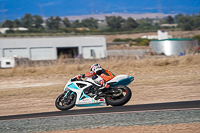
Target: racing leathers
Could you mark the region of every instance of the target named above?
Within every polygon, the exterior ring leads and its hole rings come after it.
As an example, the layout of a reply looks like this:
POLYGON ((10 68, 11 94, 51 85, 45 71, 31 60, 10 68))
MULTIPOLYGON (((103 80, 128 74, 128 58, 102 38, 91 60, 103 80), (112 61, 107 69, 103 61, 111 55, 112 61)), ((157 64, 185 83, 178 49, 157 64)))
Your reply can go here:
POLYGON ((78 80, 80 78, 91 77, 95 77, 93 78, 94 80, 99 76, 100 77, 102 78, 99 80, 98 79, 98 84, 100 84, 102 88, 108 88, 109 86, 110 85, 106 84, 106 82, 114 78, 115 76, 113 73, 108 70, 104 69, 101 70, 101 71, 97 73, 93 72, 92 71, 81 75, 77 76, 78 80), (96 76, 97 74, 98 76, 96 76))

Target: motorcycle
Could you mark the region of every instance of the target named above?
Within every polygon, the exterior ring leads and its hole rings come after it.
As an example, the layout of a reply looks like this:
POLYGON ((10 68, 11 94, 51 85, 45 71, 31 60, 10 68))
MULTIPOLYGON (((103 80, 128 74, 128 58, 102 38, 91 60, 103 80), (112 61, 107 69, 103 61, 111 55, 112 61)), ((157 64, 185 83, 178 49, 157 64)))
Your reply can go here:
POLYGON ((107 105, 116 106, 121 106, 127 103, 130 99, 132 95, 130 88, 126 87, 134 80, 134 76, 122 75, 118 75, 111 80, 106 83, 111 86, 110 87, 105 89, 98 99, 95 98, 99 89, 101 85, 95 82, 92 78, 88 78, 84 80, 80 79, 73 78, 68 81, 64 88, 64 93, 63 93, 56 98, 55 102, 55 106, 60 110, 68 110, 72 108, 76 105, 77 106, 83 107, 100 106, 109 106, 107 105))

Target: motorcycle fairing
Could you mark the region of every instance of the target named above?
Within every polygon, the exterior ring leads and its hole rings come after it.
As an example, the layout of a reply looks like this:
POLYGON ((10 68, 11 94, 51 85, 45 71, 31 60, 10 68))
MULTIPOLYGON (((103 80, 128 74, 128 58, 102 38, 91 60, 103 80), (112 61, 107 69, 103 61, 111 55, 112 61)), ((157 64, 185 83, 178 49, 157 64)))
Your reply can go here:
POLYGON ((83 91, 79 100, 81 100, 85 98, 86 98, 90 97, 83 92, 85 91, 83 91))
POLYGON ((67 87, 79 90, 79 88, 73 83, 72 83, 67 86, 67 87))
POLYGON ((125 86, 130 84, 134 79, 134 77, 133 76, 123 75, 119 75, 117 76, 111 80, 106 83, 108 84, 112 87, 114 87, 120 85, 125 85, 125 86))
POLYGON ((76 92, 77 95, 76 102, 75 104, 79 106, 105 106, 105 99, 101 100, 95 100, 94 98, 90 97, 84 93, 84 89, 88 88, 87 87, 92 85, 93 84, 97 84, 94 81, 89 78, 87 79, 89 80, 86 80, 91 82, 75 81, 73 82, 69 81, 66 85, 64 89, 65 92, 66 90, 66 92, 70 90, 74 92, 76 92), (79 87, 78 84, 85 84, 85 86, 79 87))

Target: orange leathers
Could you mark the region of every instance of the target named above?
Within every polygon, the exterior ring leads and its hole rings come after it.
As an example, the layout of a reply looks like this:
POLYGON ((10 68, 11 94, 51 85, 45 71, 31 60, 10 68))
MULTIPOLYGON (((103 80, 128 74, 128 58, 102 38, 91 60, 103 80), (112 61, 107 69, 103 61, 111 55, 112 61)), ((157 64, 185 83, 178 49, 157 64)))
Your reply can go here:
MULTIPOLYGON (((113 73, 105 69, 102 69, 102 71, 100 75, 99 76, 105 81, 101 81, 100 84, 103 85, 108 81, 114 78, 115 76, 113 73)), ((95 76, 95 73, 91 71, 92 72, 89 72, 85 74, 83 74, 77 77, 79 78, 92 77, 94 74, 95 76)))

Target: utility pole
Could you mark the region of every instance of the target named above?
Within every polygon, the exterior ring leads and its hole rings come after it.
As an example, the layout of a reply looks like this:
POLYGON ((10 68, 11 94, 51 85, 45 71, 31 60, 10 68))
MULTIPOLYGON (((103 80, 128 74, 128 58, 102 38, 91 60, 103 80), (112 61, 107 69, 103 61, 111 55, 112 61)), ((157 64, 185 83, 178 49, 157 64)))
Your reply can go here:
POLYGON ((44 13, 43 8, 43 4, 38 5, 40 6, 41 14, 42 18, 44 18, 44 13))
POLYGON ((161 0, 158 0, 158 17, 159 19, 159 14, 162 13, 161 0))
POLYGON ((94 13, 94 5, 93 0, 89 0, 91 1, 91 15, 95 14, 94 13))
POLYGON ((2 22, 6 21, 5 20, 5 16, 4 12, 5 12, 4 8, 4 4, 2 4, 1 12, 2 16, 2 22))

